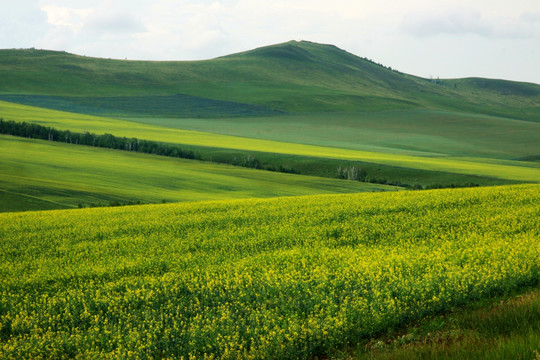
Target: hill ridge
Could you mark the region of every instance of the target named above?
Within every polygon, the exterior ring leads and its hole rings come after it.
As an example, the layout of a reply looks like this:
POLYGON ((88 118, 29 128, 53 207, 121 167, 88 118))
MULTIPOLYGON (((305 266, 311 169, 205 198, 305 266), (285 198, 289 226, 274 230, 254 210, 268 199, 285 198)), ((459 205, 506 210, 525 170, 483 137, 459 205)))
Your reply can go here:
MULTIPOLYGON (((350 53, 331 44, 322 44, 306 41, 290 41, 207 60, 195 61, 163 61, 115 60, 89 57, 49 50, 0 50, 0 94, 39 95, 74 97, 159 96, 181 94, 199 98, 265 107, 283 113, 347 112, 421 108, 464 111, 536 121, 540 118, 540 84, 478 78, 431 80, 403 73, 350 53)), ((208 116, 197 112, 187 114, 179 110, 179 116, 208 116)))

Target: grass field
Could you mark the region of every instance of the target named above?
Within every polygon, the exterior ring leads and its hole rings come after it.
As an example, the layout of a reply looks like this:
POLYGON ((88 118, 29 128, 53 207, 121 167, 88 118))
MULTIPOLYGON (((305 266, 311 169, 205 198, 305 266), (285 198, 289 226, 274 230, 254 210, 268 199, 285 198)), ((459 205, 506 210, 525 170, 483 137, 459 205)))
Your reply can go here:
POLYGON ((293 41, 207 61, 185 62, 155 62, 96 59, 59 52, 28 50, 0 50, 1 99, 27 104, 23 105, 0 101, 0 116, 7 120, 34 122, 70 131, 104 133, 177 144, 200 153, 204 160, 255 156, 269 168, 286 167, 310 175, 334 177, 339 166, 358 166, 368 171, 369 179, 375 182, 430 187, 475 184, 484 185, 540 181, 539 169, 533 161, 540 156, 539 120, 540 85, 477 78, 433 81, 397 72, 329 45, 293 41))
MULTIPOLYGON (((54 106, 49 96, 13 95, 0 95, 0 100, 30 105, 45 108, 65 110, 70 112, 112 117, 164 127, 270 140, 361 150, 429 156, 449 155, 454 156, 479 156, 512 159, 540 154, 540 147, 537 135, 540 131, 540 123, 485 115, 435 110, 399 110, 375 112, 292 115, 266 113, 265 116, 252 117, 257 114, 257 110, 248 111, 242 116, 233 117, 229 111, 204 102, 197 105, 203 109, 219 112, 220 117, 182 117, 184 111, 189 111, 190 106, 185 106, 182 101, 175 101, 180 95, 169 97, 156 97, 170 99, 171 103, 181 108, 175 112, 171 110, 166 117, 148 114, 145 102, 137 97, 109 98, 109 102, 115 106, 125 107, 131 111, 129 116, 107 112, 106 104, 96 104, 93 112, 86 109, 90 107, 54 106)), ((158 100, 154 100, 155 105, 167 110, 167 105, 158 100)), ((82 103, 91 98, 80 98, 82 103)))
POLYGON ((426 156, 473 156, 512 159, 540 153, 540 123, 488 116, 454 112, 429 110, 396 110, 373 113, 366 112, 360 113, 319 114, 253 117, 225 117, 217 119, 166 117, 143 117, 131 116, 123 119, 167 127, 237 136, 358 150, 426 156))
MULTIPOLYGON (((291 359, 331 355, 337 350, 424 317, 456 309, 468 303, 513 292, 523 287, 538 285, 540 269, 539 215, 540 185, 367 194, 316 196, 53 211, 0 214, 0 357, 7 358, 118 358, 160 358, 291 359)), ((533 328, 530 339, 538 338, 538 328, 533 328)), ((536 343, 525 350, 531 355, 536 343)))
POLYGON ((92 204, 106 205, 113 201, 153 203, 161 202, 205 200, 302 195, 325 193, 343 193, 363 191, 377 191, 399 189, 394 187, 341 180, 294 175, 254 170, 230 166, 104 149, 4 136, 0 136, 0 152, 5 155, 0 158, 0 211, 24 210, 77 207, 79 203, 85 206, 92 204))
POLYGON ((249 138, 169 128, 146 124, 140 124, 122 120, 63 112, 4 102, 0 102, 0 113, 5 120, 28 121, 57 128, 80 132, 89 131, 97 133, 111 133, 117 136, 133 137, 170 143, 239 150, 335 159, 353 160, 414 169, 446 172, 469 175, 474 175, 519 181, 540 182, 540 169, 533 163, 529 166, 522 166, 523 162, 515 161, 507 161, 503 164, 494 163, 490 159, 476 158, 442 157, 426 157, 389 153, 355 150, 249 138))
MULTIPOLYGON (((166 106, 159 106, 155 96, 187 95, 210 103, 214 100, 230 102, 225 106, 218 106, 215 115, 243 112, 246 105, 258 106, 275 111, 298 113, 377 111, 396 109, 433 109, 495 115, 538 122, 540 91, 540 85, 497 80, 477 79, 444 80, 436 83, 428 80, 394 71, 330 45, 293 41, 206 61, 177 61, 159 62, 98 59, 58 52, 33 50, 0 50, 0 93, 7 94, 79 97, 91 99, 73 99, 70 106, 79 107, 81 101, 93 107, 103 107, 102 97, 143 96, 144 112, 163 116, 174 103, 168 102, 166 106)), ((183 114, 195 116, 208 114, 209 108, 196 107, 183 114)), ((131 110, 118 105, 112 105, 117 114, 131 110)))

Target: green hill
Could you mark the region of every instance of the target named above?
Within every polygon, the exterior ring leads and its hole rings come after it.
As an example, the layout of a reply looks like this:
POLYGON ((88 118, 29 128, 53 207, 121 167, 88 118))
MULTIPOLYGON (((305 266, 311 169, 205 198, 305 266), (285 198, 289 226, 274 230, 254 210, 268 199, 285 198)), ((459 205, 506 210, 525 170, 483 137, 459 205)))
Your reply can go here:
POLYGON ((84 206, 135 203, 157 203, 164 200, 168 202, 304 195, 330 193, 348 193, 370 191, 397 190, 401 188, 357 182, 256 170, 226 165, 105 149, 36 140, 0 135, 0 153, 7 155, 0 158, 0 212, 45 209, 74 208, 80 204, 84 206))
MULTIPOLYGON (((343 147, 308 145, 297 142, 276 141, 187 130, 139 123, 111 118, 84 115, 14 104, 0 101, 0 113, 7 120, 34 122, 59 129, 77 132, 91 131, 98 134, 111 133, 117 136, 123 136, 185 146, 194 146, 196 151, 212 148, 217 149, 240 150, 245 154, 273 154, 278 157, 289 156, 298 156, 303 158, 344 160, 391 166, 385 170, 393 173, 395 167, 426 171, 459 174, 458 177, 474 175, 520 182, 540 182, 540 163, 508 160, 494 158, 445 156, 441 154, 414 152, 381 151, 377 149, 369 151, 348 149, 343 147)), ((491 139, 492 146, 502 145, 501 137, 491 139)), ((433 140, 430 146, 436 150, 440 143, 433 140)), ((532 144, 532 149, 539 150, 538 144, 532 144)), ((330 176, 335 177, 336 163, 330 176)), ((423 174, 414 182, 422 182, 423 174)), ((388 178, 391 174, 387 173, 381 176, 388 178)), ((471 181, 454 181, 460 183, 471 181)), ((216 123, 222 120, 216 119, 216 123)), ((482 132, 477 130, 478 135, 482 132)))
POLYGON ((400 73, 330 45, 293 41, 205 61, 129 61, 92 58, 60 52, 37 50, 0 50, 0 94, 12 96, 2 99, 33 105, 93 114, 127 114, 142 113, 147 114, 185 117, 194 116, 210 116, 267 115, 279 113, 300 113, 358 111, 372 111, 419 108, 454 110, 503 116, 534 121, 539 119, 540 85, 488 79, 430 80, 400 73))
MULTIPOLYGON (((540 154, 540 85, 478 78, 447 80, 430 80, 401 73, 330 45, 293 41, 204 61, 135 61, 100 59, 47 50, 0 50, 0 119, 33 122, 64 130, 103 133, 182 145, 201 152, 205 160, 241 157, 254 153, 267 167, 295 169, 306 175, 334 177, 339 166, 350 166, 349 161, 366 170, 370 180, 383 183, 430 186, 475 183, 539 182, 539 163, 518 160, 536 160, 540 154)), ((283 183, 284 188, 294 183, 293 176, 283 183)), ((122 199, 139 200, 137 196, 128 195, 122 199)), ((214 194, 216 189, 209 186, 204 190, 214 194)), ((154 201, 169 197, 161 196, 147 200, 154 201)), ((252 196, 259 196, 254 186, 252 196)), ((180 195, 172 200, 183 200, 180 195)))

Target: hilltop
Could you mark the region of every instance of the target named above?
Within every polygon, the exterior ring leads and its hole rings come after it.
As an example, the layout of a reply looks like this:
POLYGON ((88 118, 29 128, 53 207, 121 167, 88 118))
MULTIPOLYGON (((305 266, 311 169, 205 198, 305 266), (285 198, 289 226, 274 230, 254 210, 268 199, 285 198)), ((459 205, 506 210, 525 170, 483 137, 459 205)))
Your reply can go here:
POLYGON ((407 109, 437 109, 494 115, 533 121, 539 119, 540 85, 508 81, 475 78, 434 81, 402 73, 349 53, 334 46, 302 41, 292 41, 204 61, 134 61, 93 58, 61 52, 42 50, 0 50, 0 99, 32 105, 92 114, 139 114, 192 117, 263 115, 327 112, 366 112, 407 109))

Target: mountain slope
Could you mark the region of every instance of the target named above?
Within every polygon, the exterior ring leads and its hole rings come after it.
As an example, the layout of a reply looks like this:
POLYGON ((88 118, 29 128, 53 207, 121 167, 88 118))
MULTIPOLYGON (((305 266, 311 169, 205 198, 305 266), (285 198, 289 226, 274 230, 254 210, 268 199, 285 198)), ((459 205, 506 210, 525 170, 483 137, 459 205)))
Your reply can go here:
POLYGON ((128 114, 136 112, 130 109, 133 104, 146 104, 147 112, 158 115, 187 117, 192 116, 231 116, 256 114, 369 111, 418 108, 456 110, 537 121, 540 113, 540 85, 483 79, 468 79, 433 81, 400 73, 349 53, 331 45, 292 41, 205 61, 174 62, 130 61, 91 58, 60 52, 36 50, 0 50, 0 94, 24 94, 25 98, 7 100, 33 105, 42 100, 39 96, 47 95, 50 107, 77 111, 77 106, 89 113, 97 109, 109 114, 118 113, 128 114), (196 107, 190 109, 188 105, 193 100, 210 102, 213 112, 203 111, 196 107), (119 96, 124 97, 122 101, 128 105, 115 108, 110 105, 119 96), (131 104, 126 100, 132 96, 136 96, 131 104), (163 96, 171 98, 163 105, 163 96), (175 98, 179 93, 183 99, 175 98))

